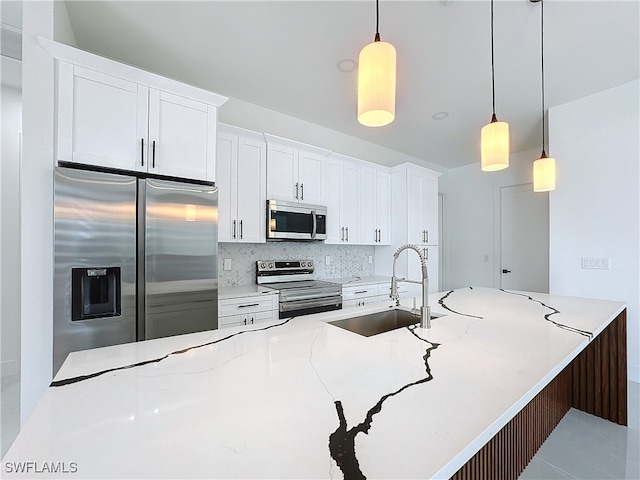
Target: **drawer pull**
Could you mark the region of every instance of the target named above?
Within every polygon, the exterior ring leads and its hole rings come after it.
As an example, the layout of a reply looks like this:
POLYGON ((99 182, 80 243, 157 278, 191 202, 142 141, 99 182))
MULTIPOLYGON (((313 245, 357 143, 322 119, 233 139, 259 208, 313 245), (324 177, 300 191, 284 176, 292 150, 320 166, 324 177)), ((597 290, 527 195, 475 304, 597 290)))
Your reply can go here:
POLYGON ((357 291, 353 293, 355 294, 361 294, 369 292, 367 291, 369 290, 365 290, 361 291, 357 291))
POLYGON ((257 303, 253 303, 255 304, 238 305, 238 308, 242 308, 258 306, 261 304, 257 303))

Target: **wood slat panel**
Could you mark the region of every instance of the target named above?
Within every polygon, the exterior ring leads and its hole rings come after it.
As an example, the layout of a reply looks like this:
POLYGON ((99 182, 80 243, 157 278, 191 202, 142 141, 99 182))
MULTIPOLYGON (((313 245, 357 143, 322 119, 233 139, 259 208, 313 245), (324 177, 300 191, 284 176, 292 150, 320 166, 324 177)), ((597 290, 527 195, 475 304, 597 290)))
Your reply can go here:
POLYGON ((537 451, 570 408, 574 407, 622 425, 627 425, 626 309, 600 334, 550 383, 535 397, 453 476, 451 480, 470 480, 489 479, 516 480, 526 467, 537 451))

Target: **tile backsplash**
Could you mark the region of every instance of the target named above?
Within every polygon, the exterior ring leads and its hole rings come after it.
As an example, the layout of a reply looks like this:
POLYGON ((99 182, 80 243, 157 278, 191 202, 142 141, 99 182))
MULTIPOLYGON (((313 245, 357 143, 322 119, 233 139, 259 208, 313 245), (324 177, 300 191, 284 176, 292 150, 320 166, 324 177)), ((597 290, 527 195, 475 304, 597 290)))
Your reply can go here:
POLYGON ((313 260, 315 264, 315 273, 317 278, 322 279, 374 275, 375 269, 375 263, 374 246, 348 245, 330 245, 319 243, 293 242, 270 242, 262 244, 232 243, 218 243, 218 276, 219 286, 230 286, 255 284, 256 278, 256 260, 290 260, 299 259, 313 260), (231 259, 231 270, 227 271, 223 270, 224 259, 231 259), (330 265, 325 265, 327 255, 330 259, 330 265), (370 255, 373 259, 373 264, 368 262, 370 255))

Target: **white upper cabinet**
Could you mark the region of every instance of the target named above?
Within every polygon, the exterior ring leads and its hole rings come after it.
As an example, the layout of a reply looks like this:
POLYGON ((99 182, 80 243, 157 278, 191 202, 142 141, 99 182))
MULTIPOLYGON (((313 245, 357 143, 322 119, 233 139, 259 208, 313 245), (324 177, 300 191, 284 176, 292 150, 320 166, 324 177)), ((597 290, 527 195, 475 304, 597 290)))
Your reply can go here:
POLYGON ((326 160, 326 180, 323 199, 323 203, 327 206, 327 238, 326 243, 345 244, 359 244, 359 194, 359 166, 356 160, 339 154, 333 154, 326 160))
POLYGON ((412 170, 406 170, 406 177, 407 214, 408 230, 408 243, 423 245, 438 245, 438 223, 437 219, 438 193, 438 185, 437 178, 428 173, 412 170))
POLYGON ((390 176, 388 172, 378 168, 361 166, 359 176, 359 198, 360 208, 358 233, 359 233, 359 244, 382 245, 390 243, 389 223, 390 209, 390 176))
POLYGON ((57 160, 130 171, 145 172, 174 177, 210 181, 215 181, 215 164, 217 117, 218 108, 226 101, 225 97, 45 39, 40 39, 41 45, 57 59, 58 88, 57 109, 57 160))
POLYGON ((265 243, 266 226, 266 144, 259 134, 228 126, 220 125, 221 129, 218 133, 217 144, 216 178, 219 189, 218 202, 218 241, 225 242, 265 243))
POLYGON ((322 205, 325 174, 325 159, 330 151, 302 144, 289 140, 265 134, 268 143, 267 148, 267 198, 272 199, 322 205))

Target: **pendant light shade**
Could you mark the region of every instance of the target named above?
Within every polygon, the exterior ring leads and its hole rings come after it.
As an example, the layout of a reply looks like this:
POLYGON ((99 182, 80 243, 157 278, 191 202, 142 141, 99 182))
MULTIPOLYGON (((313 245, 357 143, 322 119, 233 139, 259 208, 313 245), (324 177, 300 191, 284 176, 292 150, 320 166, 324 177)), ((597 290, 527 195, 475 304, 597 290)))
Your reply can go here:
POLYGON ((545 150, 545 97, 544 64, 544 0, 540 0, 541 8, 541 76, 542 80, 541 84, 542 110, 542 150, 541 157, 533 162, 533 188, 534 192, 546 192, 555 190, 556 180, 556 163, 555 158, 547 157, 545 150))
POLYGON ((555 158, 549 157, 548 158, 544 152, 540 159, 533 161, 533 186, 534 192, 547 192, 555 189, 556 177, 556 171, 555 158))
POLYGON ((358 84, 358 121, 363 125, 371 127, 377 127, 386 125, 392 122, 395 117, 396 64, 396 50, 389 42, 375 41, 365 46, 361 51, 359 57, 358 84))
POLYGON ((378 12, 378 0, 376 0, 376 32, 374 41, 365 46, 360 52, 358 69, 357 116, 359 122, 364 126, 375 127, 385 126, 393 121, 395 117, 396 65, 396 50, 390 43, 380 41, 380 36, 378 30, 379 17, 378 12))
POLYGON ((484 126, 481 130, 481 169, 484 171, 498 171, 507 168, 509 164, 510 141, 509 134, 509 126, 507 122, 498 121, 495 112, 494 48, 493 27, 493 0, 491 0, 491 39, 492 95, 493 115, 490 123, 484 126))
POLYGON ((507 122, 498 121, 494 115, 492 122, 484 126, 481 130, 481 169, 484 171, 498 171, 509 167, 509 152, 510 148, 509 131, 509 126, 507 122))

